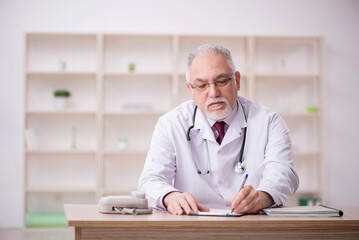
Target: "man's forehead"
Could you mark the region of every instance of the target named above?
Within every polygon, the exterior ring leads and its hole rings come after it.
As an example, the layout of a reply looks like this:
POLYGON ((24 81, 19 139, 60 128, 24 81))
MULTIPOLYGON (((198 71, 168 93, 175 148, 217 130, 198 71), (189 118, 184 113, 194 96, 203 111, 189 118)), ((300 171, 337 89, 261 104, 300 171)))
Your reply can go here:
POLYGON ((216 68, 225 70, 230 69, 230 67, 227 61, 222 55, 218 54, 214 55, 207 55, 199 56, 194 59, 193 60, 190 68, 190 72, 193 73, 211 70, 216 68))
POLYGON ((210 77, 213 78, 220 74, 228 73, 231 69, 228 63, 225 58, 221 55, 219 54, 215 54, 217 55, 202 55, 195 58, 192 62, 190 69, 190 73, 191 79, 200 78, 202 78, 201 79, 210 77))

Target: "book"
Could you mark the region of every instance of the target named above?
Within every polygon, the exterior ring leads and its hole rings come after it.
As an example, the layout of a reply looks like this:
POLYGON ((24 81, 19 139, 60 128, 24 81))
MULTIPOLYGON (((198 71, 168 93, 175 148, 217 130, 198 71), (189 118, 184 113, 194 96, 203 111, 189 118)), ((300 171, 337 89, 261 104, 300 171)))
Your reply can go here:
POLYGON ((67 221, 66 217, 64 213, 26 213, 25 218, 25 226, 28 227, 68 227, 67 221))
POLYGON ((278 208, 271 208, 263 209, 262 211, 266 214, 270 216, 315 216, 319 217, 328 216, 343 216, 344 212, 338 209, 322 205, 317 205, 319 206, 296 206, 292 207, 286 206, 278 208))
POLYGON ((26 146, 28 150, 37 150, 37 143, 34 129, 32 128, 27 128, 24 133, 25 141, 26 146))

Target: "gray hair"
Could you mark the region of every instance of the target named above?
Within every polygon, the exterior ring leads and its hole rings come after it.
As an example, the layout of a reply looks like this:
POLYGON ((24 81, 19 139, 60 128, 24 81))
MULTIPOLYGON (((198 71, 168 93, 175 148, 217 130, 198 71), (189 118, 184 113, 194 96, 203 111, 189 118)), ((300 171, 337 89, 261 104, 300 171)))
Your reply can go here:
POLYGON ((189 75, 190 69, 192 62, 196 57, 206 55, 214 55, 219 54, 223 56, 227 61, 232 71, 233 72, 237 71, 236 70, 231 54, 229 50, 221 46, 213 44, 203 44, 190 53, 188 57, 186 73, 186 78, 187 82, 190 82, 190 77, 189 75))

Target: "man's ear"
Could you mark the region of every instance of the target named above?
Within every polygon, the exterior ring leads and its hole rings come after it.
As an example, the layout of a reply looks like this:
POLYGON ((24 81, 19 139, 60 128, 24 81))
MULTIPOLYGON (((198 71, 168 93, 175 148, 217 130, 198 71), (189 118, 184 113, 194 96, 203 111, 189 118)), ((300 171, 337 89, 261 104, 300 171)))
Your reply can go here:
POLYGON ((238 92, 240 89, 240 78, 241 76, 239 72, 237 71, 236 70, 235 77, 235 78, 237 90, 238 92))
POLYGON ((191 95, 191 96, 193 100, 193 90, 188 82, 186 82, 187 88, 189 91, 191 95))

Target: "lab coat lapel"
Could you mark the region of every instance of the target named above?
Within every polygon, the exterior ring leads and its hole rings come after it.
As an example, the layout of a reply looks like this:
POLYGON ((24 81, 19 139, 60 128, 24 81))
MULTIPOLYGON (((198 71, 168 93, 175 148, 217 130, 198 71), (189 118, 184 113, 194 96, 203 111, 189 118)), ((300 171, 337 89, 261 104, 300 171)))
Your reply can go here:
POLYGON ((236 114, 232 121, 231 126, 230 124, 229 128, 226 133, 222 143, 221 145, 223 146, 241 137, 242 137, 244 128, 247 127, 247 123, 245 118, 243 110, 240 103, 238 101, 238 109, 236 114))
POLYGON ((207 139, 209 141, 216 141, 214 137, 214 134, 206 118, 202 113, 198 108, 198 110, 196 114, 195 126, 194 127, 195 130, 199 130, 199 135, 200 133, 203 139, 207 139))

